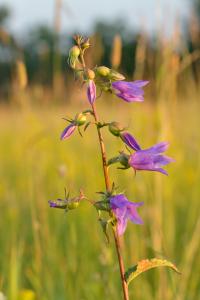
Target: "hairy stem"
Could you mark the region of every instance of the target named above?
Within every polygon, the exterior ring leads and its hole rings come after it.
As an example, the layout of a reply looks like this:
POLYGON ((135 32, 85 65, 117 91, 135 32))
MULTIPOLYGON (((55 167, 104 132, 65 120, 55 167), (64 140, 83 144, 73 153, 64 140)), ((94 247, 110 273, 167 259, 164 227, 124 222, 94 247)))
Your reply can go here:
MULTIPOLYGON (((118 259, 120 271, 122 286, 124 298, 124 300, 129 300, 128 286, 124 276, 125 272, 125 269, 123 259, 121 253, 121 248, 119 236, 116 230, 113 227, 113 232, 118 259)), ((106 154, 105 146, 103 138, 101 131, 101 129, 97 126, 98 137, 101 151, 103 169, 105 182, 106 190, 109 191, 111 190, 110 180, 108 170, 106 154)), ((95 104, 95 103, 91 104, 93 112, 95 121, 98 125, 99 119, 96 109, 95 104)), ((80 58, 83 68, 85 69, 86 67, 83 55, 83 53, 81 53, 80 58)))

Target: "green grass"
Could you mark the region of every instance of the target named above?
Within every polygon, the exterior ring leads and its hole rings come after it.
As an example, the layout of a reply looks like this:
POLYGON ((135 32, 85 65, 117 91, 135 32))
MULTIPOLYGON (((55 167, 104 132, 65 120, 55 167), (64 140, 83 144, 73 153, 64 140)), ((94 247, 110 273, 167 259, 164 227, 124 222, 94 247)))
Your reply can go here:
MULTIPOLYGON (((76 195, 81 187, 90 198, 98 199, 96 192, 104 189, 100 157, 96 133, 92 127, 88 129, 83 140, 77 133, 69 141, 59 142, 59 135, 65 124, 61 117, 76 111, 76 107, 29 109, 22 110, 1 108, 0 113, 0 208, 1 212, 0 225, 0 290, 8 296, 8 300, 25 300, 34 299, 25 292, 23 297, 18 295, 25 289, 34 291, 36 300, 78 300, 122 299, 117 260, 112 239, 110 245, 107 245, 97 220, 96 212, 88 203, 81 203, 79 209, 66 213, 48 208, 48 200, 64 196, 64 187, 70 190, 71 195, 76 195)), ((161 174, 140 172, 135 177, 132 170, 124 171, 117 170, 115 166, 111 168, 110 173, 117 186, 126 191, 128 198, 134 201, 145 201, 144 206, 139 210, 144 222, 144 226, 129 225, 123 240, 123 253, 127 268, 143 258, 159 257, 168 259, 175 263, 182 272, 181 276, 164 269, 150 271, 137 278, 130 286, 130 300, 194 300, 200 297, 199 265, 200 261, 200 224, 199 217, 200 201, 200 162, 199 149, 200 145, 199 116, 199 106, 196 101, 172 104, 140 104, 125 105, 116 99, 107 107, 103 104, 98 104, 100 113, 104 115, 104 120, 119 120, 128 125, 143 147, 147 147, 158 141, 168 140, 171 145, 168 154, 177 160, 167 168, 169 172, 168 178, 161 174)), ((104 129, 109 158, 124 146, 104 129)), ((79 110, 83 109, 83 104, 80 104, 79 110)))

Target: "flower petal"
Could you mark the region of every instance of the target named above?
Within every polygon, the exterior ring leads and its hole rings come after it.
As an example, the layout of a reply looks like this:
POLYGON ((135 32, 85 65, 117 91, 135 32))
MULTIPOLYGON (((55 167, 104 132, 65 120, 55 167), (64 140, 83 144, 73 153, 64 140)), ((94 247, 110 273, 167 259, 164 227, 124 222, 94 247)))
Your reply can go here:
POLYGON ((89 80, 88 85, 87 92, 87 96, 90 103, 91 104, 93 104, 96 98, 96 86, 93 80, 89 80))
POLYGON ((131 221, 132 222, 136 224, 143 224, 143 220, 140 217, 136 209, 140 206, 143 205, 143 202, 139 202, 141 203, 130 203, 128 207, 128 214, 129 218, 131 221))
POLYGON ((141 148, 135 139, 131 134, 127 132, 124 132, 120 135, 122 139, 126 144, 128 146, 134 150, 136 151, 141 150, 141 148))
POLYGON ((135 203, 128 201, 128 200, 124 194, 119 194, 110 197, 110 202, 111 208, 116 217, 117 221, 117 230, 119 235, 123 234, 126 228, 128 219, 130 219, 133 223, 138 224, 142 224, 143 222, 139 215, 138 214, 136 208, 144 204, 142 203, 144 202, 135 203))
POLYGON ((133 95, 126 93, 121 93, 123 92, 116 94, 117 96, 127 102, 141 102, 145 99, 141 96, 137 96, 137 97, 134 95, 133 95))
POLYGON ((144 100, 143 97, 144 92, 142 89, 142 87, 146 85, 148 82, 149 81, 138 80, 136 81, 131 82, 121 81, 117 81, 112 83, 112 86, 117 96, 128 102, 133 102, 135 101, 140 102, 144 100))
POLYGON ((68 138, 72 135, 76 128, 76 125, 72 124, 71 124, 67 126, 63 131, 60 137, 61 140, 67 139, 68 138))
POLYGON ((162 142, 158 143, 151 147, 143 151, 158 153, 162 153, 165 152, 168 148, 169 147, 169 143, 167 142, 162 142))

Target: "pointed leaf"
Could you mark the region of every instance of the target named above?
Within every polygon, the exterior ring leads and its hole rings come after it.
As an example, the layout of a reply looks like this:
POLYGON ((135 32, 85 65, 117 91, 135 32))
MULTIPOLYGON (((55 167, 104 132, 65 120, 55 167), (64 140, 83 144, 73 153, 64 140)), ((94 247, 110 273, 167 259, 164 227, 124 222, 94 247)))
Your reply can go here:
POLYGON ((86 131, 89 126, 91 123, 92 122, 87 122, 84 128, 84 131, 86 131))
POLYGON ((139 275, 142 273, 147 271, 153 268, 165 266, 166 267, 168 267, 172 269, 176 272, 180 274, 180 273, 176 266, 172 263, 166 260, 154 258, 152 259, 145 259, 137 263, 138 264, 128 269, 125 273, 125 279, 128 284, 139 275))

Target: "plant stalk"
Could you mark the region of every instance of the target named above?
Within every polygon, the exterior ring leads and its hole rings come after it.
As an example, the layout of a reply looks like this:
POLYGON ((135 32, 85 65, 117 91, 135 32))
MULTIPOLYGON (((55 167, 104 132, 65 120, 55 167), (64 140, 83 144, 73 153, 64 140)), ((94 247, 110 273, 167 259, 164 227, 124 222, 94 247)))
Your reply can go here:
MULTIPOLYGON (((124 276, 125 272, 125 269, 123 259, 121 253, 121 248, 119 236, 116 230, 113 227, 113 232, 118 259, 120 271, 122 286, 124 296, 124 300, 129 300, 128 287, 127 283, 124 276)), ((105 146, 103 138, 101 131, 101 129, 97 126, 98 135, 101 152, 103 168, 105 181, 106 190, 109 191, 111 190, 110 181, 107 164, 106 153, 105 146)), ((93 102, 92 107, 93 111, 95 120, 97 124, 99 121, 95 105, 93 102)))
MULTIPOLYGON (((119 236, 116 230, 113 227, 113 232, 117 254, 119 265, 122 286, 124 298, 124 300, 129 300, 128 286, 124 276, 125 272, 125 269, 123 259, 121 253, 121 248, 119 236)), ((98 137, 101 151, 103 169, 105 182, 106 190, 109 191, 111 190, 110 180, 108 170, 106 154, 105 146, 103 138, 101 131, 101 129, 97 126, 98 137)), ((91 104, 93 112, 95 121, 98 125, 99 119, 96 109, 95 103, 91 104)), ((80 58, 83 68, 86 69, 86 67, 84 59, 83 53, 81 50, 80 58)))

